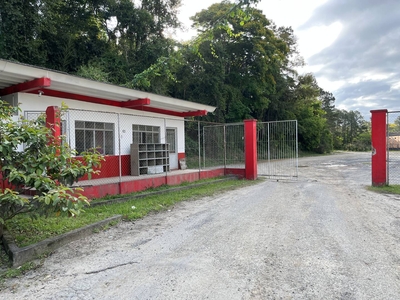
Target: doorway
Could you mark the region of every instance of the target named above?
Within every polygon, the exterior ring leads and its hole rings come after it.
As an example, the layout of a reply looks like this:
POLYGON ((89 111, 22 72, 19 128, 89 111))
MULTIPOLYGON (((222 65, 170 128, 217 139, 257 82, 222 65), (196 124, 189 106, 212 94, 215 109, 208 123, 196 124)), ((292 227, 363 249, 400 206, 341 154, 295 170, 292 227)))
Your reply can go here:
POLYGON ((166 140, 169 145, 169 156, 170 170, 174 170, 178 169, 178 162, 177 143, 177 128, 167 128, 166 131, 166 140))

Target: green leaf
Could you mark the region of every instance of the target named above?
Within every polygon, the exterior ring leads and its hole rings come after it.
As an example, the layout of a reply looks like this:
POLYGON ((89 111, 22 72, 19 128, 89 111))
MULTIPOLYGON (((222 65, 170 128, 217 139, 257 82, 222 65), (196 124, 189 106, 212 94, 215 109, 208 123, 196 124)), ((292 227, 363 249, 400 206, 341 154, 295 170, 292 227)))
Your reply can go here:
POLYGON ((40 179, 39 179, 35 180, 34 186, 36 190, 37 189, 41 186, 42 183, 40 179))

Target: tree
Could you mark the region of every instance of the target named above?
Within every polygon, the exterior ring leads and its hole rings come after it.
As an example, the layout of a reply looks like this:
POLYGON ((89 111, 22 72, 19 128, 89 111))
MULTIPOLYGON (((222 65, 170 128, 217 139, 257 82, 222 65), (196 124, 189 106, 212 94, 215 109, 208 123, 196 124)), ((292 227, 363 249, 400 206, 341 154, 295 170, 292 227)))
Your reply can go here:
POLYGON ((299 133, 299 137, 300 149, 308 151, 312 151, 320 153, 328 153, 333 150, 332 135, 328 128, 326 120, 324 117, 325 113, 322 107, 322 103, 318 98, 320 90, 315 78, 312 74, 306 74, 298 77, 298 82, 295 87, 293 95, 296 100, 294 104, 294 111, 297 121, 298 119, 299 133))
POLYGON ((177 73, 177 84, 171 88, 173 96, 216 106, 216 122, 233 122, 252 117, 262 120, 273 96, 276 92, 276 84, 281 76, 282 67, 287 63, 287 59, 290 49, 284 39, 280 37, 274 25, 259 10, 249 7, 242 1, 236 5, 225 1, 221 3, 212 4, 209 8, 198 13, 192 18, 194 25, 201 33, 189 46, 182 48, 182 55, 184 63, 177 73))
POLYGON ((324 90, 321 87, 319 98, 321 102, 323 111, 325 112, 324 118, 326 119, 327 126, 332 136, 333 140, 333 147, 336 149, 341 149, 343 146, 343 137, 342 137, 339 125, 340 121, 339 120, 340 112, 336 109, 334 104, 336 100, 333 94, 329 92, 324 90))
POLYGON ((394 123, 389 124, 388 131, 394 133, 399 133, 400 131, 400 116, 399 116, 392 122, 394 123))
POLYGON ((51 130, 44 126, 44 116, 32 121, 25 120, 13 121, 12 117, 15 110, 6 103, 0 100, 0 172, 4 187, 0 192, 0 237, 5 222, 18 214, 25 213, 35 216, 39 214, 48 214, 54 212, 67 214, 71 216, 75 216, 82 212, 84 205, 88 203, 87 198, 80 194, 80 189, 71 187, 72 184, 85 174, 90 175, 97 172, 94 168, 99 167, 103 157, 96 151, 83 153, 81 160, 74 159, 75 152, 69 148, 66 142, 61 139, 52 138, 51 130), (35 195, 31 198, 24 196, 23 192, 35 190, 35 195))
POLYGON ((45 55, 38 50, 41 46, 42 42, 38 37, 41 29, 41 20, 39 14, 38 16, 39 5, 38 1, 32 0, 20 1, 22 0, 6 0, 1 1, 0 10, 0 57, 6 59, 15 60, 26 63, 35 64, 43 64, 45 61, 45 55))

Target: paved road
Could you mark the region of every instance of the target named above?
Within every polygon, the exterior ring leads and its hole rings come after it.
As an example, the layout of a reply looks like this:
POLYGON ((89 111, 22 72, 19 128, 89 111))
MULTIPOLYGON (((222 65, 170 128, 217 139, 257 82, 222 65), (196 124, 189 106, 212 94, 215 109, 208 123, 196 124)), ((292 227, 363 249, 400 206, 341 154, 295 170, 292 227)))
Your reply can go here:
POLYGON ((0 293, 1 299, 400 299, 400 196, 386 196, 369 192, 364 187, 370 183, 370 154, 344 154, 300 160, 299 180, 294 182, 268 181, 213 197, 179 204, 170 211, 154 215, 133 223, 123 223, 115 228, 95 235, 83 241, 71 243, 49 257, 42 268, 29 272, 25 278, 6 282, 8 288, 0 293))

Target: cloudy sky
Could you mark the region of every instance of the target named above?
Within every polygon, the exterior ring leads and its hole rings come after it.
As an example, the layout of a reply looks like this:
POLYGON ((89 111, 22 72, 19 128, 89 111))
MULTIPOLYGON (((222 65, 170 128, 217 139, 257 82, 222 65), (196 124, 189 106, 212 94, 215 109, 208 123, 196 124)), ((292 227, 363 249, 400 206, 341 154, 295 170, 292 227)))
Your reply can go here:
MULTIPOLYGON (((349 110, 359 110, 368 121, 372 109, 387 109, 391 111, 400 111, 400 0, 262 0, 257 7, 263 11, 265 15, 279 26, 292 26, 297 37, 300 51, 308 66, 301 72, 310 71, 315 75, 320 86, 335 95, 337 108, 349 110)), ((191 24, 189 17, 213 4, 221 1, 215 0, 182 0, 180 18, 189 28, 191 24)), ((189 31, 179 34, 182 40, 188 38, 195 33, 189 31)))

